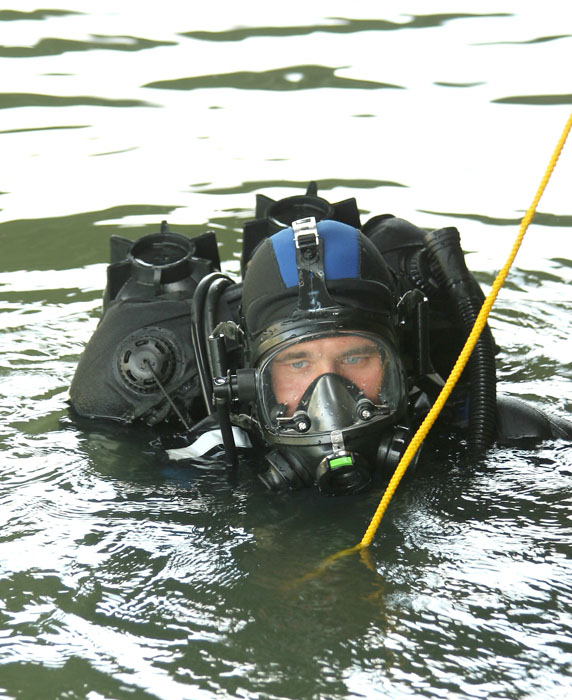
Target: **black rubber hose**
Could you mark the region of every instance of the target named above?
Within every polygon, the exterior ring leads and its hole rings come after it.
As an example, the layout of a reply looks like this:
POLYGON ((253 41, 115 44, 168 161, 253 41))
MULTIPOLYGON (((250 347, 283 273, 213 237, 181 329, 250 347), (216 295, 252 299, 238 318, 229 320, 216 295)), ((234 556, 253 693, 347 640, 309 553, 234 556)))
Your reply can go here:
MULTIPOLYGON (((490 329, 485 326, 475 346, 468 365, 470 385, 469 408, 469 446, 478 453, 483 452, 491 446, 497 437, 496 414, 496 378, 495 345, 490 329)), ((458 309, 467 337, 473 327, 483 301, 472 297, 468 299, 458 300, 458 309)))
POLYGON ((215 397, 215 404, 217 411, 217 415, 225 452, 225 462, 229 468, 236 469, 238 462, 238 455, 231 422, 230 418, 228 404, 224 398, 215 397))
POLYGON ((227 275, 221 272, 213 272, 201 279, 193 295, 192 304, 191 335, 192 344, 196 360, 199 379, 206 409, 209 415, 213 414, 212 397, 212 378, 209 367, 207 346, 205 332, 205 311, 207 295, 211 285, 219 279, 226 280, 230 279, 227 275))
MULTIPOLYGON (((216 375, 208 341, 209 337, 220 320, 217 316, 218 306, 221 297, 225 289, 235 283, 229 276, 223 276, 213 280, 208 289, 206 294, 205 313, 203 320, 203 335, 206 340, 205 345, 207 349, 208 372, 211 384, 214 380, 216 375)), ((228 367, 224 367, 225 374, 228 367)))
MULTIPOLYGON (((205 310, 206 314, 204 320, 204 331, 205 337, 208 337, 221 319, 217 318, 218 304, 222 294, 227 287, 235 283, 229 276, 225 276, 215 278, 210 285, 206 294, 206 303, 205 310)), ((225 273, 217 273, 222 275, 225 273)))
MULTIPOLYGON (((427 234, 427 251, 433 273, 437 281, 455 304, 464 334, 468 337, 480 310, 484 297, 476 281, 466 266, 457 229, 450 227, 427 234)), ((483 330, 475 346, 468 364, 470 385, 469 406, 469 447, 477 453, 485 451, 494 441, 497 435, 496 416, 496 381, 495 344, 488 325, 483 330)))

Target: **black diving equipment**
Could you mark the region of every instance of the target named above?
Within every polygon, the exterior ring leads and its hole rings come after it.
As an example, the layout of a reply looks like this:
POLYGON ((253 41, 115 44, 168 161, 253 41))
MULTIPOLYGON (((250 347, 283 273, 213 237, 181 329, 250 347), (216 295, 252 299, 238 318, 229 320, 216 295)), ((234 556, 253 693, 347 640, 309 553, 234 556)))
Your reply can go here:
POLYGON ((160 231, 132 241, 113 235, 110 242, 111 261, 108 268, 102 318, 82 354, 70 388, 70 401, 75 412, 81 417, 110 419, 126 423, 140 420, 150 425, 165 421, 172 416, 184 425, 202 416, 203 408, 195 355, 191 342, 191 305, 200 280, 220 267, 216 238, 211 231, 191 239, 170 231, 164 221, 160 231))
MULTIPOLYGON (((374 216, 362 226, 355 198, 332 204, 317 194, 316 183, 310 183, 305 193, 276 201, 260 193, 256 198, 255 220, 245 222, 241 257, 242 283, 221 272, 217 241, 213 231, 192 238, 170 231, 164 221, 159 231, 133 241, 112 235, 102 318, 81 357, 69 391, 73 413, 82 417, 146 424, 196 435, 195 427, 203 420, 219 424, 229 467, 237 465, 235 430, 246 430, 258 448, 266 449, 261 479, 269 488, 316 486, 324 493, 334 495, 364 491, 375 473, 394 468, 453 365, 484 297, 473 275, 467 270, 456 229, 444 229, 429 233, 391 215, 374 216), (291 393, 284 396, 273 372, 285 358, 293 371, 308 367, 305 345, 336 340, 361 342, 333 368, 324 368, 299 387, 290 380, 291 393), (343 374, 341 367, 356 367, 374 358, 382 369, 379 384, 372 389, 361 376, 343 374)), ((442 414, 451 425, 469 425, 469 447, 481 451, 495 438, 495 344, 488 327, 442 414)))
MULTIPOLYGON (((441 385, 434 381, 435 376, 442 382, 449 374, 473 326, 484 299, 484 295, 475 277, 467 268, 457 228, 449 227, 426 233, 410 223, 392 216, 385 215, 372 218, 364 225, 364 232, 383 255, 394 276, 398 290, 402 293, 413 288, 425 295, 428 318, 418 322, 427 327, 425 331, 419 330, 412 335, 404 328, 404 360, 408 374, 414 378, 415 383, 434 400, 441 385), (416 370, 409 351, 414 345, 415 339, 425 339, 425 347, 420 353, 430 360, 425 360, 416 370)), ((449 400, 443 415, 455 422, 454 413, 465 414, 468 430, 467 443, 470 450, 477 453, 486 450, 493 442, 497 433, 497 414, 495 358, 497 348, 488 323, 481 334, 469 362, 449 400)))

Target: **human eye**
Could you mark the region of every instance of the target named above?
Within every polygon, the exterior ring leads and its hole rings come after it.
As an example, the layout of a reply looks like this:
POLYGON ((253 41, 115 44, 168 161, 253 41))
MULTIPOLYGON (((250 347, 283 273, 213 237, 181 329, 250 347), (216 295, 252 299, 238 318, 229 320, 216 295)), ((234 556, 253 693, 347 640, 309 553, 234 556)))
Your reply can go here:
POLYGON ((365 363, 369 357, 363 354, 354 354, 352 355, 348 355, 343 358, 342 362, 347 365, 356 365, 365 363))
POLYGON ((306 360, 295 360, 297 361, 292 361, 289 365, 292 369, 296 370, 300 370, 304 369, 309 366, 309 362, 306 360))

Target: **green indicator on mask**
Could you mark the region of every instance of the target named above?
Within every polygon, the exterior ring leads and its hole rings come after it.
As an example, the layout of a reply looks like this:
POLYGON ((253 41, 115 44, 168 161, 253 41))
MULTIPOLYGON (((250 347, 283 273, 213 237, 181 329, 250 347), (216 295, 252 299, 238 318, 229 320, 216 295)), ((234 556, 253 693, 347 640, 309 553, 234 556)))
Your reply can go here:
POLYGON ((339 457, 329 460, 330 469, 337 469, 341 467, 349 465, 353 465, 353 460, 352 456, 347 456, 339 457))

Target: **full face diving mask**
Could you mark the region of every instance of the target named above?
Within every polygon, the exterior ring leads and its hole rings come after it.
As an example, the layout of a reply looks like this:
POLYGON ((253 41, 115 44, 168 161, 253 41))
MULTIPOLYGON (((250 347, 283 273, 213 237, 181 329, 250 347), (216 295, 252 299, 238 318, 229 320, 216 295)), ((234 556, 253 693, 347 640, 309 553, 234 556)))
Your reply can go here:
POLYGON ((369 484, 381 450, 385 455, 384 436, 393 436, 395 423, 403 413, 405 400, 405 381, 400 359, 391 341, 370 333, 350 331, 308 334, 280 344, 264 357, 258 367, 258 412, 266 441, 276 447, 267 457, 270 467, 261 479, 271 488, 286 484, 293 486, 293 475, 309 483, 315 482, 320 490, 328 494, 355 493, 364 490, 369 484))

